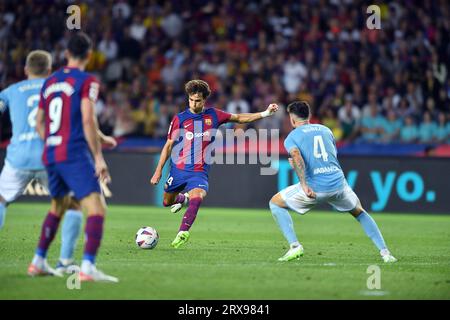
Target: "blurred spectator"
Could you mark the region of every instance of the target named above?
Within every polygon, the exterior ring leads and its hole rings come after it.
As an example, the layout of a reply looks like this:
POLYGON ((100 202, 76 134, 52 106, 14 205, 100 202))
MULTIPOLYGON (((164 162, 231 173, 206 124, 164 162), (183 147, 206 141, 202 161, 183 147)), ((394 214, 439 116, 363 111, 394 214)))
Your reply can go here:
POLYGON ((168 3, 167 1, 165 9, 165 14, 161 22, 161 26, 162 28, 168 36, 172 38, 176 38, 181 32, 183 27, 183 22, 179 15, 175 12, 171 10, 173 10, 172 6, 169 1, 168 3))
POLYGON ((133 19, 133 23, 130 27, 130 36, 139 42, 143 40, 146 34, 147 29, 143 23, 142 18, 140 15, 135 15, 133 19))
POLYGON ((424 114, 422 123, 419 126, 419 133, 418 131, 419 138, 419 142, 422 143, 430 143, 433 141, 435 134, 436 136, 437 124, 433 120, 429 112, 425 112, 424 114))
POLYGON ((111 60, 117 59, 116 58, 118 54, 118 45, 114 38, 113 39, 112 35, 110 31, 106 32, 105 31, 103 38, 100 42, 98 46, 99 51, 105 56, 108 61, 113 61, 111 60))
POLYGON ((360 124, 360 119, 361 117, 359 108, 353 104, 352 99, 350 95, 348 95, 345 100, 345 104, 339 109, 338 114, 338 118, 341 124, 342 129, 343 133, 342 138, 345 140, 353 140, 356 136, 358 132, 360 124))
POLYGON ((183 69, 176 67, 171 59, 169 59, 164 67, 162 68, 161 73, 161 78, 164 84, 168 86, 180 87, 182 84, 182 80, 184 75, 183 73, 183 69))
POLYGON ((368 102, 364 106, 362 109, 362 117, 370 117, 372 113, 372 111, 374 108, 377 112, 378 114, 381 110, 381 108, 377 101, 377 97, 374 93, 370 93, 368 97, 368 102))
POLYGON ((285 90, 289 93, 293 93, 297 92, 303 80, 307 74, 307 70, 305 66, 299 61, 298 61, 294 55, 290 55, 288 59, 285 63, 283 69, 284 74, 283 79, 284 86, 285 90))
POLYGON ((370 107, 370 114, 362 117, 360 130, 361 132, 361 140, 368 142, 378 142, 384 132, 384 125, 386 120, 379 112, 376 104, 372 104, 370 107))
POLYGON ((332 109, 328 109, 325 111, 325 115, 322 119, 321 123, 329 128, 332 132, 336 140, 336 141, 340 141, 342 139, 343 135, 343 131, 341 128, 339 121, 335 115, 332 109))
POLYGON ((449 122, 447 118, 448 118, 444 112, 440 112, 438 116, 438 121, 434 136, 435 141, 438 143, 450 143, 450 120, 449 122))
POLYGON ((116 115, 115 113, 116 119, 113 131, 113 135, 117 137, 121 137, 130 135, 134 134, 137 128, 137 125, 132 116, 132 109, 130 104, 128 101, 124 101, 116 110, 116 115))
POLYGON ((416 143, 419 135, 418 129, 416 125, 412 116, 407 116, 405 119, 404 125, 402 127, 400 131, 400 138, 401 142, 406 143, 416 143))
POLYGON ((250 111, 250 106, 248 102, 243 98, 241 89, 240 88, 236 88, 233 93, 233 96, 231 100, 227 103, 226 107, 226 111, 230 113, 236 114, 237 113, 249 113, 250 111))
POLYGON ((385 143, 394 142, 398 141, 401 128, 402 128, 402 120, 398 118, 394 110, 389 110, 387 114, 387 116, 382 123, 382 126, 381 141, 385 143))

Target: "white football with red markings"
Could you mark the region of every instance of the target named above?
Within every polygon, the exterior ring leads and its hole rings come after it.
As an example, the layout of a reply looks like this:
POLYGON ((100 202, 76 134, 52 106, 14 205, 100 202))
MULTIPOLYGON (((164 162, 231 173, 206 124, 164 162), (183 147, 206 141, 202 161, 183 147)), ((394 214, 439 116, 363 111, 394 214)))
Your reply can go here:
POLYGON ((143 249, 152 249, 157 245, 159 238, 159 236, 156 230, 156 229, 146 226, 148 227, 143 227, 138 230, 135 237, 135 241, 138 247, 142 248, 143 249))

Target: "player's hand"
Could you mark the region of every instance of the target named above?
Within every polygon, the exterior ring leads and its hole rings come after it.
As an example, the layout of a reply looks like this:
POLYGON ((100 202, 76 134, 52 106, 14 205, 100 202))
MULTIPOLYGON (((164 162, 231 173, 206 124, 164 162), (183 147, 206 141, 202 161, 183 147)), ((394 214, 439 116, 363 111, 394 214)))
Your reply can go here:
POLYGON ((98 158, 97 160, 96 158, 95 165, 96 175, 102 183, 110 183, 111 181, 111 177, 107 166, 106 163, 103 158, 98 158))
POLYGON ((161 172, 157 171, 156 171, 151 179, 150 183, 153 185, 157 185, 158 184, 160 180, 162 175, 161 172))
POLYGON ((111 136, 103 136, 102 139, 102 143, 107 145, 108 147, 112 149, 116 147, 117 147, 118 144, 115 138, 111 136))
POLYGON ((276 104, 270 104, 266 110, 267 111, 268 111, 270 115, 274 114, 277 110, 278 112, 279 106, 276 104))
POLYGON ((314 199, 316 198, 316 194, 315 193, 309 186, 305 185, 301 187, 303 188, 303 190, 308 197, 314 199))

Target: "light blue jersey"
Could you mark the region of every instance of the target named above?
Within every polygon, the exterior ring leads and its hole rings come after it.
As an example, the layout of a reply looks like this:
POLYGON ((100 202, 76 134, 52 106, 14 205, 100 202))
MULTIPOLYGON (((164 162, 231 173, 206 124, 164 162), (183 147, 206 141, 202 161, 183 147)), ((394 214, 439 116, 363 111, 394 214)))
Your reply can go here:
POLYGON ((306 182, 311 189, 315 192, 330 192, 342 189, 344 186, 345 178, 343 172, 337 159, 337 150, 333 135, 330 129, 325 126, 318 124, 306 124, 295 129, 289 134, 284 143, 285 148, 289 153, 294 148, 299 149, 305 163, 305 174, 306 182))
POLYGON ((0 92, 0 111, 2 112, 8 108, 12 125, 12 136, 11 141, 7 149, 6 159, 10 165, 16 169, 25 170, 44 170, 44 166, 41 160, 44 146, 42 141, 36 131, 36 117, 40 95, 40 91, 45 79, 33 79, 22 81, 12 85, 0 92))

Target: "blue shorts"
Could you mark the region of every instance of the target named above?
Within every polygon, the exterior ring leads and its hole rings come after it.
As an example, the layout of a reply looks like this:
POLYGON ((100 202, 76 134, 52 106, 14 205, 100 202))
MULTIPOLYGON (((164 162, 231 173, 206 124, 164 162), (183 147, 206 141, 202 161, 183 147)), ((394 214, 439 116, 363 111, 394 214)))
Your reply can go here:
POLYGON ((49 191, 53 199, 54 198, 60 198, 65 196, 72 190, 74 194, 74 197, 78 200, 80 200, 94 192, 101 193, 101 190, 98 178, 95 174, 95 168, 92 160, 86 158, 71 162, 64 162, 51 164, 46 167, 48 178, 49 191))
POLYGON ((208 180, 208 174, 204 172, 193 172, 180 170, 172 168, 166 181, 164 187, 165 192, 169 193, 173 193, 185 191, 187 192, 195 188, 199 188, 204 190, 208 192, 209 185, 208 180))

